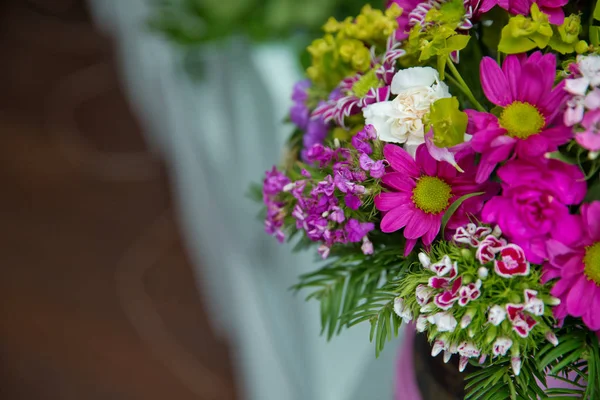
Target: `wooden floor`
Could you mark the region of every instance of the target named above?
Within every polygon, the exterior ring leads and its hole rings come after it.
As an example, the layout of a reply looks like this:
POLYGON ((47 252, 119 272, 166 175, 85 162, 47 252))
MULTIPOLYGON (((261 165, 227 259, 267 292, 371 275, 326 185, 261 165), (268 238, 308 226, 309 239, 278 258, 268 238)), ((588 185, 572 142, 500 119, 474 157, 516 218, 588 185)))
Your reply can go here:
POLYGON ((147 153, 137 124, 118 85, 111 44, 93 29, 81 0, 3 0, 0 8, 0 167, 0 399, 58 399, 65 400, 178 399, 235 399, 235 391, 226 344, 214 337, 207 322, 175 221, 164 167, 147 153))

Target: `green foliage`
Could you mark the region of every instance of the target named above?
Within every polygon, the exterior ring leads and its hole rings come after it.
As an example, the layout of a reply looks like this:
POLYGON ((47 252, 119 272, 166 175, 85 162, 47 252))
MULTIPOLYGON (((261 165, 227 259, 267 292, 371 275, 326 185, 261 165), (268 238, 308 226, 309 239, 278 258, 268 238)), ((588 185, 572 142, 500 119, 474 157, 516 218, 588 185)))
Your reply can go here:
POLYGON ((441 229, 442 235, 445 231, 445 228, 448 222, 454 213, 455 213, 462 203, 470 198, 484 194, 484 192, 477 192, 475 193, 470 193, 462 196, 453 202, 448 208, 445 212, 442 218, 442 222, 441 229))
POLYGON ((382 248, 377 250, 373 256, 366 256, 356 252, 348 252, 348 254, 340 254, 332 261, 317 271, 300 276, 300 282, 291 289, 297 291, 305 289, 311 290, 306 299, 319 301, 320 308, 322 332, 329 340, 343 329, 368 320, 371 324, 371 340, 375 342, 377 356, 383 350, 385 343, 397 335, 400 321, 393 311, 393 302, 397 294, 391 291, 394 285, 388 282, 402 274, 408 267, 411 261, 401 256, 396 248, 382 248))
POLYGON ((512 371, 510 362, 506 360, 492 362, 466 377, 467 400, 522 399, 526 400, 549 399, 570 399, 575 398, 589 400, 594 400, 600 398, 600 354, 598 338, 594 333, 575 325, 574 320, 568 320, 559 335, 559 344, 555 347, 551 343, 539 348, 534 357, 524 358, 520 375, 516 377, 512 371), (571 384, 575 388, 547 388, 546 376, 571 384))
POLYGON ((538 48, 542 49, 547 46, 553 34, 552 28, 548 20, 548 16, 540 11, 536 3, 531 6, 531 18, 522 15, 518 15, 511 17, 507 25, 502 29, 500 42, 498 46, 499 51, 509 54, 515 54, 529 51, 538 48))
POLYGON ((434 135, 433 140, 436 146, 441 147, 451 147, 464 142, 464 136, 466 131, 468 119, 467 114, 459 109, 459 103, 456 97, 444 98, 438 100, 431 105, 431 110, 429 116, 429 121, 433 127, 434 135))

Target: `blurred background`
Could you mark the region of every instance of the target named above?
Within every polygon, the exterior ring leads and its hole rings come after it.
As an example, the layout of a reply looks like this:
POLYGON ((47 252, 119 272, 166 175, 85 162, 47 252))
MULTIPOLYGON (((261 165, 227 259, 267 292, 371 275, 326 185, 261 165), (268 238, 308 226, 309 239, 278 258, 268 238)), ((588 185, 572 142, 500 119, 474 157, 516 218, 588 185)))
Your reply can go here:
POLYGON ((284 124, 293 83, 302 77, 302 52, 329 15, 354 15, 363 1, 222 0, 218 2, 195 0, 3 0, 0 4, 0 132, 1 226, 0 277, 0 399, 122 399, 381 400, 393 398, 396 349, 401 340, 387 346, 385 354, 376 360, 366 325, 354 328, 329 343, 321 336, 317 306, 288 291, 298 275, 316 268, 313 254, 295 254, 263 233, 263 225, 257 217, 261 207, 245 196, 250 183, 260 181, 265 170, 278 163, 290 128, 284 124))

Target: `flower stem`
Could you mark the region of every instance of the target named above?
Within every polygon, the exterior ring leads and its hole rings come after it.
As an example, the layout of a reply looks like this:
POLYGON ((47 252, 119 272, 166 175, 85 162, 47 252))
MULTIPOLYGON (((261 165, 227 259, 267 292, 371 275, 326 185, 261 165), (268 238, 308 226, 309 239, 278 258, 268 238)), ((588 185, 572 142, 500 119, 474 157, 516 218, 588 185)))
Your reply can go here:
POLYGON ((447 63, 446 63, 449 67, 451 73, 458 84, 459 88, 462 90, 469 100, 477 110, 482 112, 486 112, 486 109, 478 102, 470 89, 454 65, 451 59, 449 58, 447 63))

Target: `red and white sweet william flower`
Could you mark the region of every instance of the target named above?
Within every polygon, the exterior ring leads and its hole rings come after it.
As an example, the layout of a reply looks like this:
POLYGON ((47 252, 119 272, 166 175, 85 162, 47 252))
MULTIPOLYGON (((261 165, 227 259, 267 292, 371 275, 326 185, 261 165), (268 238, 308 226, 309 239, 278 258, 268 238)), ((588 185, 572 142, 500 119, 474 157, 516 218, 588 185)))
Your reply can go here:
POLYGON ((457 349, 458 353, 461 357, 459 361, 459 371, 463 372, 468 362, 468 359, 478 357, 481 355, 481 352, 473 343, 464 341, 460 344, 457 349))
POLYGON ((484 265, 496 258, 496 254, 500 252, 507 244, 506 240, 502 238, 498 238, 492 234, 490 234, 483 239, 479 244, 476 251, 476 257, 479 262, 484 265))
POLYGON ((505 320, 506 316, 506 311, 501 307, 497 305, 493 305, 488 312, 488 322, 495 326, 497 326, 505 320))
POLYGON ((458 271, 458 267, 457 263, 452 261, 448 255, 444 255, 441 260, 433 264, 431 264, 430 268, 437 276, 442 277, 447 276, 452 279, 457 275, 458 271))
POLYGON ((471 342, 467 342, 465 341, 460 344, 457 349, 458 352, 461 356, 469 358, 479 357, 481 355, 481 351, 471 342))
POLYGON ((511 278, 515 276, 527 276, 530 272, 530 265, 525 256, 525 254, 521 247, 514 244, 508 244, 500 249, 500 260, 495 260, 494 267, 496 274, 505 278, 511 278))
POLYGON ((506 309, 508 317, 513 326, 513 330, 521 337, 526 338, 531 330, 532 330, 537 323, 537 321, 530 315, 524 312, 525 308, 525 305, 515 304, 506 304, 506 309))
POLYGON ((420 262, 423 267, 424 268, 429 270, 431 266, 431 261, 429 257, 426 253, 422 252, 421 251, 418 255, 418 258, 420 262))
POLYGON ((540 316, 544 314, 544 302, 537 297, 538 292, 534 290, 526 289, 524 290, 525 306, 524 310, 536 316, 540 316))
POLYGON ((548 331, 545 335, 546 340, 556 347, 559 343, 559 341, 557 337, 552 331, 548 331))
POLYGON ((405 323, 412 321, 413 317, 411 312, 409 308, 405 306, 404 300, 400 297, 396 297, 394 300, 394 311, 403 321, 405 323))
POLYGON ((417 318, 416 325, 416 330, 421 333, 425 331, 427 328, 428 324, 427 319, 425 316, 421 315, 417 318))
POLYGON ((494 342, 492 351, 494 356, 505 356, 510 348, 512 347, 513 341, 509 338, 503 337, 499 337, 494 342))
POLYGON ((432 288, 422 284, 421 284, 419 285, 418 285, 415 291, 416 298, 419 305, 419 306, 423 306, 427 304, 430 300, 433 295, 434 292, 432 288))
POLYGON ((455 330, 458 324, 456 320, 452 314, 448 312, 439 312, 433 315, 427 317, 428 322, 436 326, 439 332, 451 332, 455 330))
POLYGON ((458 243, 462 243, 467 244, 475 248, 479 246, 480 240, 488 235, 493 231, 487 227, 480 227, 472 223, 470 223, 464 227, 457 228, 456 232, 453 236, 453 240, 458 243))
POLYGON ((441 339, 436 339, 438 340, 435 340, 433 345, 432 348, 432 352, 431 354, 434 358, 438 355, 443 351, 444 351, 448 350, 448 346, 446 342, 445 341, 441 339))
POLYGON ((446 283, 442 283, 446 278, 433 277, 429 279, 433 284, 438 285, 443 285, 435 288, 442 288, 447 289, 443 292, 438 294, 434 297, 434 302, 439 308, 443 310, 447 310, 452 307, 455 302, 459 299, 459 291, 461 287, 462 283, 462 277, 458 277, 450 286, 451 281, 446 279, 446 283))
POLYGON ((467 285, 460 287, 458 295, 459 299, 458 301, 460 306, 465 306, 471 301, 475 300, 480 297, 481 293, 480 289, 482 284, 481 280, 478 280, 474 283, 470 283, 467 285))

